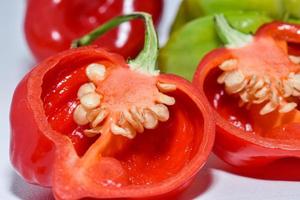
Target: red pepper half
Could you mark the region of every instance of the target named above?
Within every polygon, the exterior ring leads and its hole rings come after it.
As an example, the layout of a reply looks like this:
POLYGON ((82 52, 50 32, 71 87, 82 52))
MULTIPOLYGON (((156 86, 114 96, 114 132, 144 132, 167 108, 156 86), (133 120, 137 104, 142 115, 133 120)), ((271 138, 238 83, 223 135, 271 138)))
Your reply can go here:
POLYGON ((300 120, 299 103, 300 89, 299 85, 300 61, 299 53, 300 33, 300 26, 298 25, 275 22, 262 26, 254 36, 241 33, 231 28, 223 17, 216 17, 217 25, 221 39, 227 44, 225 48, 216 49, 208 54, 200 63, 192 83, 205 95, 214 111, 217 123, 217 132, 214 150, 219 157, 231 165, 239 167, 258 167, 257 169, 284 158, 300 158, 300 120))
MULTIPOLYGON (((151 14, 156 25, 158 25, 163 5, 163 0, 87 0, 46 0, 42 1, 38 0, 28 0, 24 27, 27 41, 30 48, 33 54, 37 60, 42 60, 61 51, 69 49, 71 41, 85 34, 112 18, 119 15, 126 14, 137 11, 147 12, 151 14)), ((130 57, 133 58, 139 53, 143 46, 144 36, 144 31, 142 22, 137 20, 127 23, 104 35, 95 42, 97 44, 113 52, 120 54, 126 58, 130 57)))
POLYGON ((209 109, 202 100, 204 99, 188 81, 174 75, 160 74, 155 68, 158 51, 157 39, 150 15, 139 13, 116 18, 104 26, 114 26, 127 20, 144 17, 147 25, 145 47, 138 57, 127 64, 122 57, 93 46, 77 48, 63 52, 48 59, 39 64, 21 81, 16 90, 13 98, 11 110, 11 160, 18 172, 29 182, 52 187, 56 199, 78 199, 87 197, 98 198, 145 198, 172 195, 186 187, 205 163, 212 148, 214 137, 214 122, 209 109))

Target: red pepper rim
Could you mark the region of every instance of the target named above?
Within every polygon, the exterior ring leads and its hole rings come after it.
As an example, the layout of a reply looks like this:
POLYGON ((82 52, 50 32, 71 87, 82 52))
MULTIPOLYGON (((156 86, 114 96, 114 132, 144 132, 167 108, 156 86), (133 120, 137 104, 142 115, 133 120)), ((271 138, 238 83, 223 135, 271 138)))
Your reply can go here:
MULTIPOLYGON (((266 138, 256 134, 248 134, 244 131, 237 128, 233 125, 229 123, 213 108, 213 112, 215 116, 217 128, 223 129, 230 134, 247 141, 254 145, 261 146, 272 149, 278 149, 283 150, 282 153, 285 154, 285 151, 289 150, 289 156, 294 155, 299 157, 300 145, 300 141, 294 142, 296 141, 281 140, 266 138)), ((204 58, 200 63, 192 81, 194 85, 198 88, 201 94, 208 100, 204 91, 204 86, 206 77, 213 69, 217 69, 220 64, 225 60, 229 59, 232 57, 229 51, 224 48, 219 48, 207 54, 204 58)), ((209 106, 212 107, 212 106, 209 102, 209 106)))
MULTIPOLYGON (((181 186, 183 182, 189 182, 193 177, 204 165, 212 149, 214 141, 215 125, 213 117, 210 108, 205 105, 209 103, 200 101, 206 98, 198 92, 195 88, 191 86, 189 82, 175 75, 160 75, 158 79, 170 83, 176 83, 178 89, 182 91, 189 96, 202 113, 203 120, 204 124, 203 129, 203 138, 198 150, 198 151, 188 165, 184 166, 178 174, 158 184, 151 186, 128 186, 124 187, 116 193, 114 193, 115 189, 110 189, 104 188, 105 192, 100 192, 102 197, 140 197, 161 195, 172 191, 181 186), (164 187, 164 191, 160 189, 164 187)), ((37 67, 32 70, 28 79, 28 94, 27 98, 31 108, 34 112, 34 120, 36 121, 39 128, 45 135, 45 136, 55 143, 56 151, 63 155, 67 150, 74 149, 71 143, 69 138, 52 129, 48 122, 44 111, 42 99, 40 97, 42 93, 42 84, 44 75, 58 64, 62 58, 79 53, 88 53, 92 51, 114 62, 127 65, 121 56, 107 52, 102 49, 90 46, 70 50, 59 54, 44 61, 37 67)))

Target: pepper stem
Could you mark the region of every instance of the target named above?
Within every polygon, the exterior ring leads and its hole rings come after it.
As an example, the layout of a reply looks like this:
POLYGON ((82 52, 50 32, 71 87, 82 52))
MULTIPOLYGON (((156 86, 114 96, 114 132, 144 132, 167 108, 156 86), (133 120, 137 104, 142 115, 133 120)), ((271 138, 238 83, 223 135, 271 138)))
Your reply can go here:
POLYGON ((116 17, 105 23, 84 36, 80 38, 73 41, 70 48, 74 48, 91 44, 94 41, 99 37, 108 31, 122 23, 127 22, 131 20, 140 18, 144 20, 145 28, 145 40, 143 49, 135 59, 128 61, 130 69, 144 73, 154 75, 158 75, 160 70, 156 70, 157 61, 158 53, 158 40, 156 32, 153 23, 151 15, 143 12, 134 12, 134 13, 126 15, 116 17))
POLYGON ((242 33, 231 27, 223 14, 219 14, 214 16, 216 28, 218 34, 220 38, 227 48, 239 48, 244 46, 252 42, 253 38, 253 36, 251 35, 242 33))

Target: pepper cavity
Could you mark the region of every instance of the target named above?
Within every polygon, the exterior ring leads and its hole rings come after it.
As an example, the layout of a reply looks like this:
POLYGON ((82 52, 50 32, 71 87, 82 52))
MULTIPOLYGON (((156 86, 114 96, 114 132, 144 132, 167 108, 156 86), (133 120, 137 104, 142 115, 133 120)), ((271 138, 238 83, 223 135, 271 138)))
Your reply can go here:
POLYGON ((101 133, 103 127, 108 126, 111 132, 116 135, 120 135, 132 139, 136 136, 136 133, 142 133, 146 129, 155 129, 159 121, 163 122, 169 120, 169 111, 167 106, 175 104, 175 99, 163 93, 175 91, 177 85, 166 83, 158 82, 155 76, 147 75, 136 72, 127 68, 123 68, 115 67, 107 68, 103 65, 98 63, 91 63, 86 68, 85 72, 90 82, 83 84, 79 89, 77 93, 77 97, 80 103, 76 108, 73 114, 74 121, 79 125, 85 125, 89 124, 89 129, 84 130, 84 134, 90 138, 101 133))
MULTIPOLYGON (((274 76, 274 74, 268 74, 266 68, 262 68, 261 70, 256 73, 253 73, 254 69, 248 70, 240 66, 238 59, 228 59, 218 66, 224 72, 218 77, 217 82, 225 85, 225 90, 228 94, 237 95, 240 99, 239 106, 247 105, 248 108, 253 104, 259 104, 263 105, 260 111, 260 115, 264 115, 274 111, 277 109, 279 113, 286 113, 291 111, 297 107, 297 100, 295 97, 300 97, 300 74, 295 71, 290 72, 284 76, 278 77, 274 76)), ((297 66, 293 68, 300 68, 298 65, 300 61, 300 57, 293 56, 289 56, 290 65, 297 65, 297 66)))

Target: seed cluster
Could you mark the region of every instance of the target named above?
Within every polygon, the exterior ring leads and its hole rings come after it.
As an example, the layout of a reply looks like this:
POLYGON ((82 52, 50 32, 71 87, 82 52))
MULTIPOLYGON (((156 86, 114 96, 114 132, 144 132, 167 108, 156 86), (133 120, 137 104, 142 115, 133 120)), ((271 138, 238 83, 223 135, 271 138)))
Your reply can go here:
MULTIPOLYGON (((138 107, 134 105, 118 113, 118 118, 114 120, 108 120, 111 132, 116 135, 121 135, 131 139, 135 137, 136 133, 140 133, 144 132, 144 129, 155 129, 159 121, 163 122, 169 120, 169 111, 167 106, 174 105, 175 103, 175 99, 163 93, 175 91, 177 86, 173 84, 157 82, 156 86, 159 91, 157 98, 152 106, 146 107, 138 107)), ((79 89, 77 93, 77 98, 79 99, 80 103, 75 109, 73 116, 74 121, 79 125, 85 125, 89 124, 90 129, 84 130, 84 134, 89 137, 92 137, 101 133, 102 127, 109 115, 115 115, 114 111, 110 110, 101 103, 105 97, 105 96, 96 91, 96 85, 104 81, 107 75, 105 66, 97 63, 92 63, 86 67, 86 74, 91 82, 83 84, 79 89)))
MULTIPOLYGON (((230 59, 223 62, 219 67, 223 72, 218 78, 217 83, 225 85, 225 91, 229 94, 234 94, 239 96, 240 98, 239 106, 247 105, 247 108, 253 104, 261 104, 265 103, 260 111, 260 115, 264 115, 272 112, 277 109, 279 113, 286 113, 291 111, 297 107, 297 103, 293 101, 293 97, 300 97, 300 73, 290 72, 286 77, 280 78, 275 78, 268 75, 258 75, 254 74, 250 75, 246 75, 238 66, 238 61, 235 59, 230 59)), ((300 64, 300 57, 293 56, 289 56, 290 60, 295 64, 300 64)))

